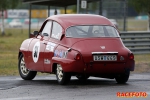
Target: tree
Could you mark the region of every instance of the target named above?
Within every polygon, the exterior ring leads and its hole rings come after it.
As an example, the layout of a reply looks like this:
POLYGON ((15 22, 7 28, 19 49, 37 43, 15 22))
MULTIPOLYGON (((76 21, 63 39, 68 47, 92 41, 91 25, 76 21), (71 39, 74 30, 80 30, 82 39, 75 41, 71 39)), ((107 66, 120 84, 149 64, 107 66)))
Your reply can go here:
POLYGON ((1 31, 2 35, 5 35, 4 26, 4 15, 3 14, 4 10, 11 9, 15 8, 20 2, 20 0, 0 0, 0 5, 1 17, 2 21, 1 26, 1 31))
POLYGON ((148 21, 149 25, 148 26, 148 30, 150 30, 150 0, 129 0, 129 4, 133 6, 137 12, 144 12, 148 14, 148 21))

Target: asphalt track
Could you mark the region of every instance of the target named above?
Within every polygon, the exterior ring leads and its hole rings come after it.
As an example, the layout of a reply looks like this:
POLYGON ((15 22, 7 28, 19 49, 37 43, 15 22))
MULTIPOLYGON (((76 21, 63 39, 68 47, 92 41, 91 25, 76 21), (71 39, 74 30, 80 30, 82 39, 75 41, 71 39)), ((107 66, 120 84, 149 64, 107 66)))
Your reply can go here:
POLYGON ((0 100, 150 100, 150 73, 146 73, 142 74, 131 74, 129 81, 125 84, 116 84, 115 80, 99 78, 90 77, 86 82, 79 81, 74 77, 73 76, 69 84, 64 86, 60 85, 57 83, 55 75, 40 76, 36 76, 36 78, 35 79, 31 81, 27 81, 23 80, 18 76, 8 76, 0 77, 0 100), (147 97, 140 95, 142 96, 134 96, 135 93, 146 93, 147 97), (131 96, 123 95, 124 93, 128 93, 134 94, 131 96), (122 93, 122 96, 123 97, 118 97, 117 93, 122 93))

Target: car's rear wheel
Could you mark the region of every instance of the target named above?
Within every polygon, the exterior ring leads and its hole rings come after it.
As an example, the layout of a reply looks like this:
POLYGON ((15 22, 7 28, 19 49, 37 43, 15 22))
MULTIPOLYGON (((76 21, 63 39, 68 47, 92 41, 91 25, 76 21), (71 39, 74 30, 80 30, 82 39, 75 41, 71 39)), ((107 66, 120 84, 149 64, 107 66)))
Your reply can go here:
POLYGON ((67 84, 70 80, 71 76, 71 74, 67 72, 64 72, 61 65, 59 64, 57 64, 56 73, 56 77, 59 84, 63 85, 67 84))
POLYGON ((127 71, 127 72, 116 76, 115 78, 117 82, 117 83, 122 84, 127 82, 129 78, 130 74, 130 71, 127 71))
POLYGON ((19 59, 18 66, 19 73, 22 79, 27 80, 31 80, 36 76, 37 72, 35 71, 31 71, 27 69, 25 63, 23 55, 21 54, 19 59))

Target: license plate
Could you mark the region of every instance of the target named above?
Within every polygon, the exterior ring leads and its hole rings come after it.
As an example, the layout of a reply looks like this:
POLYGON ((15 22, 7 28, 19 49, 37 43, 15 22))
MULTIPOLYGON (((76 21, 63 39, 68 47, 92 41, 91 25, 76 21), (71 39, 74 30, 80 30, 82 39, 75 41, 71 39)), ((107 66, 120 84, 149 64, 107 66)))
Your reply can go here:
POLYGON ((117 56, 115 55, 93 55, 93 60, 96 61, 117 61, 117 56))

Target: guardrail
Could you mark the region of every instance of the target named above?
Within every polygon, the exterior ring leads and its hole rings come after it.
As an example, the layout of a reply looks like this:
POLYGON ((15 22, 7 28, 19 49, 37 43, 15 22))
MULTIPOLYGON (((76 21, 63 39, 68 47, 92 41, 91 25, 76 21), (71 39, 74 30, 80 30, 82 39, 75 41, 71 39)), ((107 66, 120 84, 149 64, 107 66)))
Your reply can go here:
POLYGON ((123 42, 127 48, 128 48, 135 54, 143 54, 150 53, 150 32, 119 32, 121 33, 121 37, 123 42))

